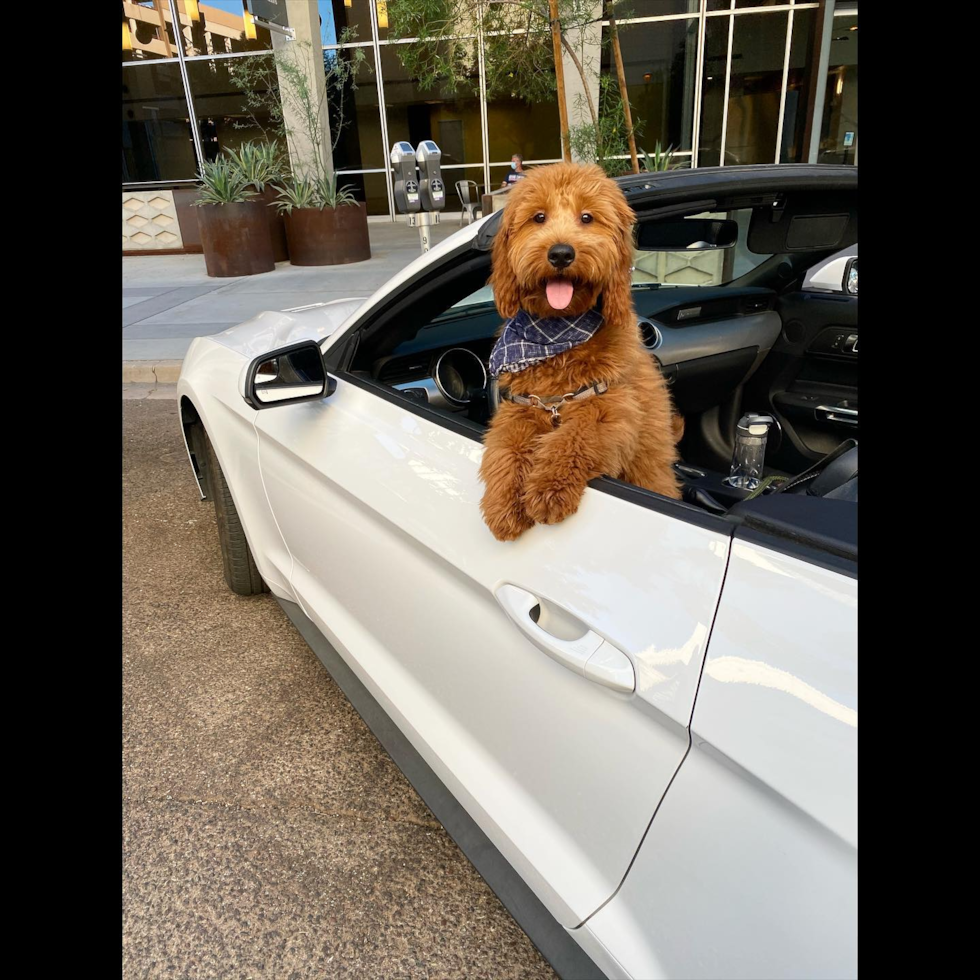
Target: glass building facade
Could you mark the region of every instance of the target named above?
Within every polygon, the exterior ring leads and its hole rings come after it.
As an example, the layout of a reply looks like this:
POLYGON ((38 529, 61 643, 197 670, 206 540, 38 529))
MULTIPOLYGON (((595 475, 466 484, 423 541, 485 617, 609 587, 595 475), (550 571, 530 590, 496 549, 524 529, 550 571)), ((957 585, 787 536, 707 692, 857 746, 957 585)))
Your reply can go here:
MULTIPOLYGON (((652 152, 656 143, 675 147, 677 161, 693 167, 776 162, 857 162, 857 2, 819 0, 633 0, 618 22, 626 80, 639 147, 652 152)), ((470 179, 482 188, 499 186, 515 152, 530 166, 558 161, 561 151, 557 102, 527 104, 518 93, 486 99, 484 38, 476 21, 473 34, 459 39, 472 70, 468 86, 422 88, 399 58, 400 46, 413 41, 390 37, 386 0, 305 0, 319 24, 324 63, 364 55, 355 83, 345 88, 339 107, 343 122, 333 153, 333 166, 373 215, 395 216, 387 156, 393 141, 433 139, 440 146, 447 185, 470 179)), ((286 0, 120 0, 123 14, 123 190, 192 187, 199 163, 251 139, 267 138, 270 119, 246 108, 230 71, 239 58, 268 58, 279 39, 263 23, 288 26, 286 0)), ((615 72, 609 45, 595 46, 595 62, 601 73, 615 72)), ((581 120, 574 107, 568 107, 572 125, 581 120)))

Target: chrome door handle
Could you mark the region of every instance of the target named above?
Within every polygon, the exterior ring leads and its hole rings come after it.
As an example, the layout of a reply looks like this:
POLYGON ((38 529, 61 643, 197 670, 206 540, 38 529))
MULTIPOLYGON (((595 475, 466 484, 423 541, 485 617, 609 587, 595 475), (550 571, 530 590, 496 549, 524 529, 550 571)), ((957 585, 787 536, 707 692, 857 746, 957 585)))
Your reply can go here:
POLYGON ((858 410, 838 405, 834 406, 820 405, 815 408, 815 414, 818 419, 825 421, 832 421, 849 425, 858 426, 858 410))
POLYGON ((592 681, 616 691, 631 692, 635 691, 635 673, 632 662, 625 654, 586 626, 582 627, 584 635, 571 639, 558 638, 539 625, 532 616, 534 609, 541 606, 541 600, 532 593, 511 584, 502 584, 495 592, 496 599, 508 616, 532 643, 558 663, 592 681))

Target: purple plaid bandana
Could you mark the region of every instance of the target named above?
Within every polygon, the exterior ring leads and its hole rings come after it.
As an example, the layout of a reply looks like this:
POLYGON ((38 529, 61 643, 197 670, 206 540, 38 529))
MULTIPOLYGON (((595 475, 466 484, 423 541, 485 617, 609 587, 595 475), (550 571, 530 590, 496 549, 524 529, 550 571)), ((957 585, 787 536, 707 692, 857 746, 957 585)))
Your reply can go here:
POLYGON ((491 353, 489 365, 491 374, 496 377, 503 372, 517 373, 532 364, 551 358, 591 339, 603 322, 603 315, 593 308, 575 318, 555 317, 535 318, 523 310, 507 322, 491 353))

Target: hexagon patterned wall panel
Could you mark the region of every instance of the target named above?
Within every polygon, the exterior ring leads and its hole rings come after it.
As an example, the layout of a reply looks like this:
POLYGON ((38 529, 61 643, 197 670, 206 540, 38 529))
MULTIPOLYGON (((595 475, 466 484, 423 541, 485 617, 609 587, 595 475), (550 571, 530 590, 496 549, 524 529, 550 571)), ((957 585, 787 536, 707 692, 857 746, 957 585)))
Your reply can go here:
POLYGON ((157 190, 145 192, 123 192, 122 214, 123 250, 180 249, 183 245, 172 192, 157 190))

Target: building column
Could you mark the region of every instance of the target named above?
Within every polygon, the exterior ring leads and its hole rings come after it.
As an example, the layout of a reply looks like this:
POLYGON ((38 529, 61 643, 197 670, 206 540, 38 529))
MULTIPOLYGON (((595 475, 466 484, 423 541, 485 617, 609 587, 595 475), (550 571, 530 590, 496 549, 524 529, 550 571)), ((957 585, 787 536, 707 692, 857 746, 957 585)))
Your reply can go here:
MULTIPOLYGON (((599 75, 601 60, 601 45, 602 27, 600 17, 602 10, 602 2, 595 2, 591 14, 596 21, 583 30, 569 31, 566 36, 585 72, 589 91, 598 115, 600 111, 599 100, 599 75)), ((591 123, 583 80, 573 60, 563 48, 562 59, 566 97, 567 116, 570 129, 582 124, 591 123)), ((573 152, 575 162, 582 162, 573 152)))
MULTIPOLYGON (((309 176, 315 175, 322 168, 329 178, 333 176, 332 141, 326 91, 318 7, 307 0, 285 0, 287 23, 295 32, 295 40, 291 41, 275 32, 271 33, 275 55, 291 59, 300 66, 306 75, 312 100, 318 105, 321 145, 318 151, 309 136, 306 123, 295 108, 284 104, 284 122, 288 132, 287 143, 290 163, 294 173, 309 176)), ((279 81, 281 92, 286 84, 280 70, 279 81)))

